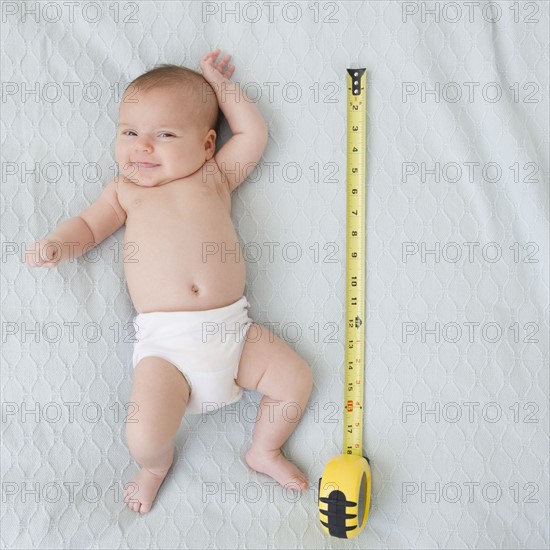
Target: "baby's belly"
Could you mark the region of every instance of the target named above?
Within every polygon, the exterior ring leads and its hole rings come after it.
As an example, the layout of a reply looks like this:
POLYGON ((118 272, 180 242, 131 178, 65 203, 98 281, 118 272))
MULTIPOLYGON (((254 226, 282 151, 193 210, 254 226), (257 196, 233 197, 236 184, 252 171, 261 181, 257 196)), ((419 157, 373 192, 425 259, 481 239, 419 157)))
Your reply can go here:
POLYGON ((173 224, 174 220, 148 224, 135 226, 126 223, 124 265, 127 286, 134 306, 138 313, 161 311, 188 311, 214 309, 234 303, 243 295, 246 278, 246 269, 239 241, 228 216, 228 220, 217 220, 206 224, 207 230, 202 232, 188 223, 173 224))

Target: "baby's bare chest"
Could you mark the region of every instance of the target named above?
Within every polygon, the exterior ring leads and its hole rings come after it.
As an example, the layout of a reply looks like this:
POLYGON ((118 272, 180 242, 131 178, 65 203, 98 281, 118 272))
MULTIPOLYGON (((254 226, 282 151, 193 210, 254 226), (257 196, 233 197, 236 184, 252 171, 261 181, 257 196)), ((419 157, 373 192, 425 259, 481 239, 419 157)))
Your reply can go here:
POLYGON ((119 186, 119 200, 127 215, 125 237, 127 242, 132 242, 145 247, 149 244, 162 249, 165 245, 209 239, 216 239, 231 236, 234 230, 230 216, 231 206, 230 194, 214 182, 207 184, 200 181, 189 179, 170 183, 162 186, 147 188, 126 182, 119 186))

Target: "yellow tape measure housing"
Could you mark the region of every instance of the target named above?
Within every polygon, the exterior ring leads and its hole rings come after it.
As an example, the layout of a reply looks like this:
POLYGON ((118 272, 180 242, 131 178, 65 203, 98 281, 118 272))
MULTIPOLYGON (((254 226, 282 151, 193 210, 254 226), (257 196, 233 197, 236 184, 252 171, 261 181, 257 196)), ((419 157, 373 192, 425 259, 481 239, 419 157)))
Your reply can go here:
POLYGON ((369 463, 362 453, 363 413, 364 409, 365 305, 365 293, 366 169, 366 69, 347 69, 346 79, 347 89, 347 129, 346 214, 346 313, 345 346, 344 431, 344 454, 332 458, 328 463, 319 482, 319 517, 324 531, 333 536, 341 538, 354 538, 363 530, 369 514, 371 495, 371 475, 369 463))

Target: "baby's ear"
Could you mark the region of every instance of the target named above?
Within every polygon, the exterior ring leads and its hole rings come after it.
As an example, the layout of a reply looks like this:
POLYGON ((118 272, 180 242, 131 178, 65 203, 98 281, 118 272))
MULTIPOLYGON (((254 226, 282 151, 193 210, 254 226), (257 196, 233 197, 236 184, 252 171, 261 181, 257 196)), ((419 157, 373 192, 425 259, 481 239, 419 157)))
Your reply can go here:
POLYGON ((210 160, 214 155, 216 151, 216 142, 217 134, 214 129, 210 129, 207 134, 205 140, 205 150, 208 156, 207 160, 210 160))

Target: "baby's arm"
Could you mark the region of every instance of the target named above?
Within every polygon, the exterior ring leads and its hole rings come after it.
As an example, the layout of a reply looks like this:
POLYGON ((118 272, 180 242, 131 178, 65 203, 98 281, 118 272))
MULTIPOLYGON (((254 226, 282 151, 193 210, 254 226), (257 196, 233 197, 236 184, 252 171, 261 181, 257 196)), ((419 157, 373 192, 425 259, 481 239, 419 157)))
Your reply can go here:
POLYGON ((267 125, 255 104, 248 100, 236 83, 231 82, 229 78, 233 72, 234 66, 224 70, 231 55, 226 55, 218 65, 214 65, 220 50, 218 49, 205 55, 201 60, 200 65, 204 77, 212 86, 216 94, 219 106, 228 122, 233 135, 214 157, 216 162, 226 181, 231 192, 250 174, 261 157, 267 143, 268 137, 267 125))
POLYGON ((126 213, 119 203, 116 188, 116 180, 112 180, 105 188, 98 199, 79 215, 71 218, 61 224, 51 233, 41 240, 36 242, 27 249, 25 256, 25 262, 28 266, 53 267, 61 261, 67 259, 73 259, 78 257, 88 250, 102 241, 121 227, 126 222, 126 213))

